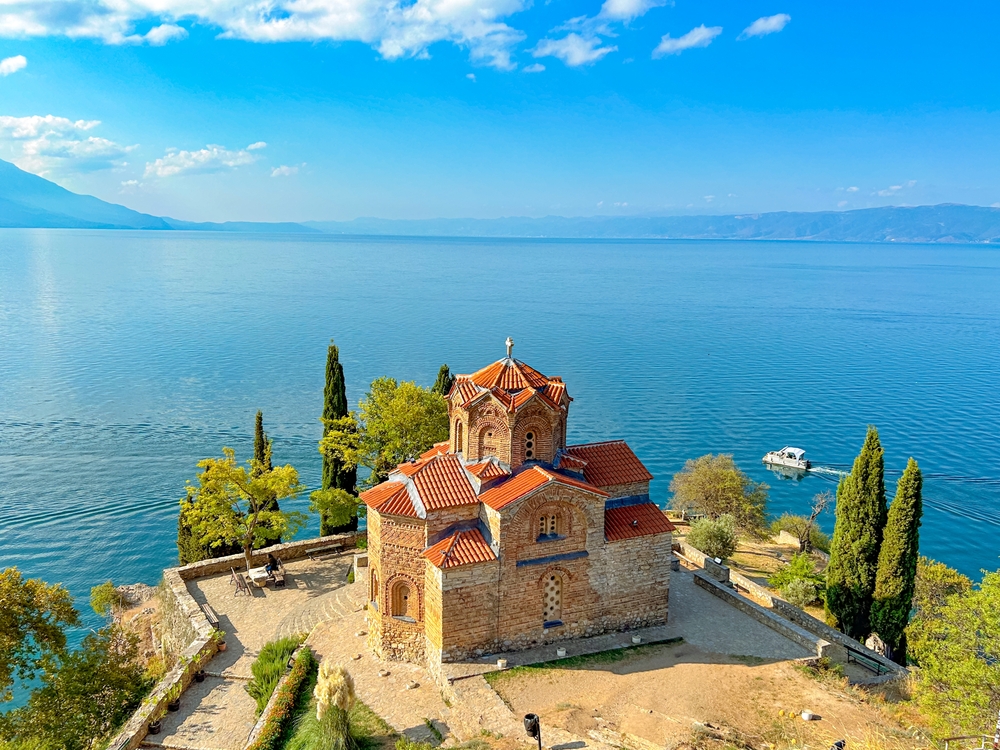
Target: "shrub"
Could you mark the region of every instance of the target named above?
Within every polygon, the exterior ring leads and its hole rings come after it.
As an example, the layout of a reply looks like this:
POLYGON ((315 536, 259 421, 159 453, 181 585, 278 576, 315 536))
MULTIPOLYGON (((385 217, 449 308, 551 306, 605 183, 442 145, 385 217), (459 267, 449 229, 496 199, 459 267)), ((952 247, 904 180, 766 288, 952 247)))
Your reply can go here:
POLYGON ((706 518, 694 522, 687 537, 687 542, 702 552, 712 557, 723 559, 730 557, 736 549, 738 540, 736 522, 733 516, 725 514, 716 519, 706 518))
POLYGON ((245 685, 245 689, 256 701, 258 715, 264 710, 275 688, 285 671, 289 659, 302 640, 300 636, 292 636, 272 641, 264 646, 251 667, 252 679, 245 685))
POLYGON ((91 589, 90 602, 91 606, 95 613, 101 616, 106 617, 119 610, 123 609, 125 605, 125 599, 110 580, 91 589))
POLYGON ((822 531, 813 523, 809 529, 809 519, 804 516, 792 515, 786 513, 772 522, 770 527, 773 535, 777 535, 780 531, 784 531, 797 537, 801 542, 804 538, 807 527, 808 529, 810 542, 813 548, 829 553, 830 546, 830 537, 822 531))
POLYGON ((318 665, 310 648, 304 647, 299 651, 288 678, 279 690, 277 697, 258 737, 246 750, 279 750, 282 746, 284 728, 293 715, 297 704, 303 697, 302 685, 318 665))
POLYGON ((822 577, 815 572, 815 564, 809 555, 805 553, 800 553, 793 556, 788 564, 769 577, 768 582, 769 586, 776 589, 782 589, 791 582, 798 579, 804 579, 819 587, 823 581, 822 577))
POLYGON ((780 589, 782 596, 790 603, 795 606, 802 608, 816 601, 818 597, 818 590, 816 584, 809 580, 804 578, 797 578, 790 581, 780 589))

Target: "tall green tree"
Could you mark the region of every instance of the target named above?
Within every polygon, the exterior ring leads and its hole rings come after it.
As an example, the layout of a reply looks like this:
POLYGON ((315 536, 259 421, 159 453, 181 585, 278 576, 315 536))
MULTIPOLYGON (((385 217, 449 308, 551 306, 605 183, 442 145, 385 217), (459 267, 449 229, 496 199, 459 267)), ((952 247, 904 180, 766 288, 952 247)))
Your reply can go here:
MULTIPOLYGON (((255 421, 254 456, 254 464, 259 475, 272 471, 272 453, 273 443, 264 430, 263 423, 262 410, 257 411, 255 421)), ((281 510, 275 497, 268 506, 266 510, 281 510)), ((282 542, 279 536, 275 543, 282 542)))
POLYGON ((863 641, 871 633, 870 616, 876 581, 880 548, 887 516, 884 477, 884 454, 875 426, 869 426, 864 444, 854 463, 852 472, 841 480, 837 491, 836 520, 827 575, 826 611, 829 622, 849 636, 863 641))
MULTIPOLYGON (((327 437, 332 429, 336 429, 338 421, 349 417, 345 378, 343 368, 339 360, 339 348, 331 341, 327 355, 323 411, 321 419, 323 423, 323 438, 327 437)), ((356 493, 357 471, 357 463, 347 463, 334 451, 324 451, 321 440, 320 452, 323 456, 323 463, 321 489, 328 495, 330 490, 340 490, 348 494, 356 493)), ((357 512, 353 513, 345 520, 341 514, 337 514, 340 524, 327 514, 321 512, 321 535, 356 530, 358 525, 357 512)))
POLYGON ((896 495, 889 509, 879 556, 874 595, 871 612, 871 627, 892 650, 894 661, 906 665, 906 641, 905 630, 910 616, 915 589, 919 550, 919 531, 922 515, 922 476, 916 461, 911 457, 897 485, 896 495))
POLYGON ((0 703, 12 700, 14 679, 33 679, 39 671, 52 667, 65 652, 66 642, 64 627, 80 625, 78 612, 74 609, 70 593, 60 584, 48 585, 40 579, 25 579, 17 568, 10 567, 0 571, 0 703))
POLYGON ((254 458, 245 466, 237 464, 234 451, 224 447, 224 458, 208 458, 198 464, 202 471, 199 477, 199 486, 190 488, 189 495, 194 501, 184 509, 194 537, 201 544, 210 547, 238 544, 244 555, 247 568, 251 567, 252 549, 270 545, 283 536, 290 537, 304 524, 305 515, 294 511, 288 512, 270 509, 274 501, 297 497, 302 489, 296 470, 290 465, 275 467, 265 472, 254 458))
POLYGON ((681 471, 674 475, 669 488, 673 494, 670 505, 677 510, 704 513, 714 520, 724 515, 732 516, 740 530, 755 535, 763 533, 768 485, 754 482, 735 464, 732 455, 722 454, 717 455, 707 454, 696 459, 687 461, 681 471))
POLYGON ((443 364, 439 370, 436 381, 432 387, 431 391, 445 397, 446 397, 450 391, 455 379, 451 374, 447 364, 443 364))

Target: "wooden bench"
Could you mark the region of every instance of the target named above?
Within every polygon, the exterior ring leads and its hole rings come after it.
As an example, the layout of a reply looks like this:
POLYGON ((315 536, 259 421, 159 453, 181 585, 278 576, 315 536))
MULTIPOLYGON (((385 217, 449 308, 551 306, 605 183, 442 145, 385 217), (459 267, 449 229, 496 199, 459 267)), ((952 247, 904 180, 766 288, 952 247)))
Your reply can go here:
POLYGON ((346 542, 341 542, 313 549, 307 551, 307 555, 311 561, 312 560, 323 555, 342 552, 349 547, 346 542))
POLYGON ((280 558, 276 558, 277 568, 272 574, 275 588, 286 586, 286 570, 280 558))
POLYGON ((853 648, 845 645, 847 653, 847 663, 856 663, 879 676, 890 671, 882 663, 868 655, 853 648))
POLYGON ((201 607, 210 625, 217 630, 219 629, 219 619, 217 615, 209 604, 206 603, 201 605, 201 607))
POLYGON ((245 578, 242 573, 237 571, 233 568, 231 568, 231 576, 230 583, 237 585, 233 596, 237 596, 243 593, 252 597, 253 595, 245 578))

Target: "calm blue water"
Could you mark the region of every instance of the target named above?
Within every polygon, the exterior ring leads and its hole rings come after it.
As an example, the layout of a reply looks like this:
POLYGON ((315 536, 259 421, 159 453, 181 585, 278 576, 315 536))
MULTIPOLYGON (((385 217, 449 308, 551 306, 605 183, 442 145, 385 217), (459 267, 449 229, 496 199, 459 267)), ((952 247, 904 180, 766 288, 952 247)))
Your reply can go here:
POLYGON ((771 484, 771 510, 804 512, 815 492, 836 487, 832 476, 812 475, 800 482, 781 480, 763 468, 759 457, 786 444, 802 446, 816 464, 848 469, 871 421, 880 428, 892 481, 913 454, 926 476, 922 551, 971 575, 1000 565, 1000 249, 796 243, 621 242, 377 239, 165 233, 0 230, 0 564, 67 585, 84 609, 90 587, 104 580, 157 582, 160 569, 175 562, 176 505, 199 460, 229 445, 246 458, 258 407, 275 442, 275 460, 294 464, 310 486, 319 482, 320 458, 316 450, 327 341, 339 343, 353 403, 380 374, 431 384, 442 361, 465 373, 502 357, 507 335, 516 339, 515 356, 569 383, 571 441, 625 437, 656 476, 654 499, 665 503, 669 478, 689 458, 708 452, 731 452, 748 473, 771 484))

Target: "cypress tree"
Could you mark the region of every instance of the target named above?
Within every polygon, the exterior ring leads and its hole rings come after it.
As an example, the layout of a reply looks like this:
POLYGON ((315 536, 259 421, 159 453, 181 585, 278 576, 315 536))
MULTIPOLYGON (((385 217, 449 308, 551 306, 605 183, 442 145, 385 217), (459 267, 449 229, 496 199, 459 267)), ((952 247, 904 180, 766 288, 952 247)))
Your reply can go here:
POLYGON ((451 375, 450 370, 447 364, 443 364, 439 370, 436 380, 431 390, 436 393, 446 398, 454 382, 455 378, 451 375))
POLYGON ((871 619, 872 628, 893 651, 893 659, 904 666, 906 662, 905 629, 908 623, 914 593, 918 558, 919 530, 922 514, 922 475, 916 461, 911 457, 898 483, 895 497, 889 509, 879 556, 871 619))
MULTIPOLYGON (((254 467, 253 472, 255 476, 259 476, 272 470, 272 442, 263 428, 262 410, 257 410, 255 422, 254 453, 254 467)), ((273 498, 264 509, 276 511, 280 510, 277 498, 273 498)), ((281 543, 280 535, 274 543, 281 543)))
MULTIPOLYGON (((343 368, 339 361, 339 348, 331 341, 328 350, 324 395, 323 420, 334 420, 348 416, 348 406, 343 368)), ((356 493, 357 468, 345 468, 339 460, 323 454, 322 489, 341 489, 353 495, 356 493)), ((340 526, 333 526, 325 517, 321 517, 321 535, 325 535, 356 530, 358 525, 356 514, 350 523, 340 526)), ((324 422, 324 436, 329 432, 329 426, 324 422)))
POLYGON ((869 426, 864 445, 854 463, 852 472, 841 480, 837 491, 836 520, 827 573, 826 609, 828 620, 847 635, 863 641, 871 631, 870 614, 875 585, 879 554, 887 514, 884 479, 884 455, 876 427, 869 426))

